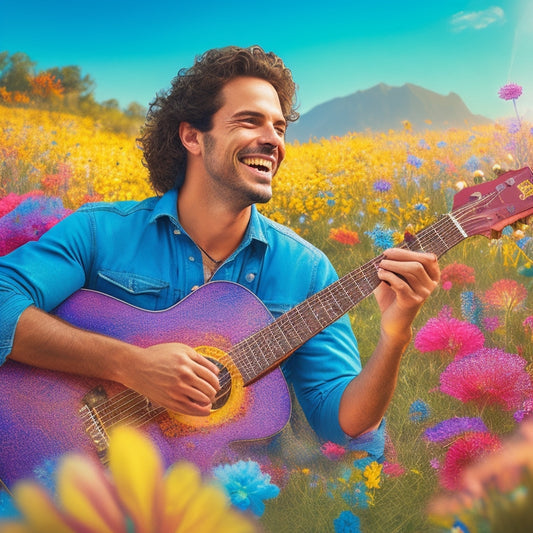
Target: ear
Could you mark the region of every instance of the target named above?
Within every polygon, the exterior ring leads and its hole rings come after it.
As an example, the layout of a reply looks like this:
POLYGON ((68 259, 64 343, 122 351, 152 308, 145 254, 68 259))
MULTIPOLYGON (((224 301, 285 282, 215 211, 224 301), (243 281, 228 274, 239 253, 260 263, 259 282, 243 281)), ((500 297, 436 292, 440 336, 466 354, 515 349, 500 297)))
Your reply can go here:
POLYGON ((185 122, 181 122, 179 125, 179 133, 180 139, 182 143, 186 150, 192 154, 197 155, 201 152, 200 144, 199 140, 200 132, 189 123, 185 122))

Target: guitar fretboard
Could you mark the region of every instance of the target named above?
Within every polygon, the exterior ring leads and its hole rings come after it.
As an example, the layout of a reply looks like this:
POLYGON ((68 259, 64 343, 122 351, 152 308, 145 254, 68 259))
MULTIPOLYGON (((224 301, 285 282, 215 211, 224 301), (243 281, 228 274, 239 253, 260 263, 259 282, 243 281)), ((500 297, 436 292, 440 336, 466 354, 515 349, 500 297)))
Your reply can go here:
MULTIPOLYGON (((345 314, 358 303, 371 294, 380 282, 377 273, 378 266, 384 257, 380 255, 369 262, 345 275, 335 282, 285 313, 269 325, 234 346, 229 353, 243 377, 245 385, 249 385, 280 364, 293 352, 307 341, 345 314)), ((415 235, 406 234, 405 239, 399 246, 415 251, 421 251, 435 254, 439 257, 468 236, 452 214, 447 214, 415 235)))

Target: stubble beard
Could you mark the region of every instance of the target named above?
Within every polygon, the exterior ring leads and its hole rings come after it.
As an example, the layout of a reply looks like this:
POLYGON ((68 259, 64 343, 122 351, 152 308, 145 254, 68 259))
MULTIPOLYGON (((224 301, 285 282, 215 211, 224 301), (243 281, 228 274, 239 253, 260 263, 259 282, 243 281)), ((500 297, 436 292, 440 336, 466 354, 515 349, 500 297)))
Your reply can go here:
POLYGON ((248 186, 239 176, 238 169, 233 161, 224 159, 223 166, 218 165, 213 156, 216 151, 216 141, 212 135, 208 133, 204 134, 206 154, 205 166, 214 182, 223 188, 228 198, 235 204, 239 205, 244 208, 256 203, 264 204, 269 202, 272 197, 272 187, 264 188, 248 186))

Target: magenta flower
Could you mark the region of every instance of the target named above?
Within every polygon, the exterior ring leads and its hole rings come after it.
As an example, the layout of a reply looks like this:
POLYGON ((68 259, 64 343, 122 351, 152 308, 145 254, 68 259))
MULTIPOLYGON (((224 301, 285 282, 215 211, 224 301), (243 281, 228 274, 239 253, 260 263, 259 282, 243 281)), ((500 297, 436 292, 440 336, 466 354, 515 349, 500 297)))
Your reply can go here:
POLYGON ((453 318, 448 308, 444 308, 436 318, 431 318, 418 332, 415 338, 414 344, 417 349, 422 352, 430 352, 439 351, 457 358, 463 357, 483 347, 485 340, 483 333, 473 324, 453 318))
POLYGON ((520 408, 523 401, 533 393, 533 389, 531 379, 525 368, 527 363, 525 359, 518 355, 509 353, 497 348, 483 348, 468 356, 450 363, 440 376, 440 391, 458 399, 463 402, 472 402, 482 407, 486 405, 499 405, 504 409, 509 411, 520 408))
POLYGON ((449 448, 444 459, 444 463, 440 471, 440 482, 443 487, 450 490, 456 490, 461 487, 460 478, 464 469, 482 456, 490 452, 496 451, 501 447, 501 443, 497 436, 484 432, 470 432, 458 438, 449 448))
POLYGON ((518 122, 519 127, 521 127, 521 123, 519 115, 517 110, 516 101, 522 94, 522 88, 520 85, 513 83, 509 83, 500 88, 498 93, 500 98, 507 101, 512 100, 518 122))
POLYGON ((508 101, 509 100, 515 100, 521 96, 522 92, 522 87, 515 83, 509 83, 500 88, 498 92, 499 97, 504 100, 508 101))

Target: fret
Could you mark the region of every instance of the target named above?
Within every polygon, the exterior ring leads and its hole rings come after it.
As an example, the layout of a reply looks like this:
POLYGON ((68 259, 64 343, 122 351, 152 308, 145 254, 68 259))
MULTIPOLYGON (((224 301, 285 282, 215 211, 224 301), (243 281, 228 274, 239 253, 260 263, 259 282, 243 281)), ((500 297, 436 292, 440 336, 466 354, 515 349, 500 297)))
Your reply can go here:
POLYGON ((322 321, 320 315, 317 315, 315 304, 318 299, 317 293, 308 299, 291 310, 298 315, 297 325, 303 325, 308 332, 302 332, 303 336, 302 339, 308 340, 314 334, 322 329, 322 321))
POLYGON ((300 323, 295 320, 293 322, 292 317, 295 313, 299 314, 299 310, 300 306, 297 306, 297 308, 294 308, 290 311, 278 319, 280 324, 280 329, 284 331, 292 349, 296 346, 298 346, 303 343, 304 339, 302 337, 301 333, 298 328, 297 330, 296 323, 300 323), (290 328, 290 331, 287 331, 287 328, 290 328))
POLYGON ((272 327, 268 328, 272 330, 272 335, 276 342, 279 348, 282 353, 286 353, 291 350, 293 345, 287 336, 282 326, 290 326, 290 321, 285 320, 283 324, 277 324, 276 322, 272 324, 272 327))

